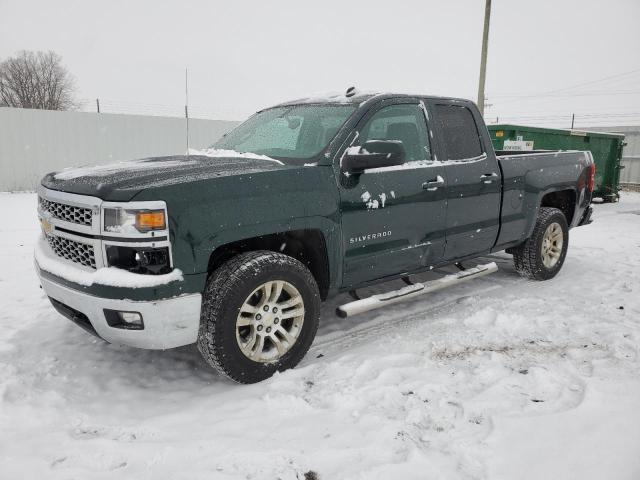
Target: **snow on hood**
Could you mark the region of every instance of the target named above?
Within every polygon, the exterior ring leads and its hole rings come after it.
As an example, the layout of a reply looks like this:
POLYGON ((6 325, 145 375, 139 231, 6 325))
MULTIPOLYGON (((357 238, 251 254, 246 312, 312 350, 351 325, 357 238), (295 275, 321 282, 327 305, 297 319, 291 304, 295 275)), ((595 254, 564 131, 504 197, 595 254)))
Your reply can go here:
POLYGON ((245 155, 234 152, 225 151, 224 157, 220 150, 210 155, 185 155, 151 158, 105 165, 79 167, 45 175, 41 182, 44 187, 76 194, 95 196, 109 201, 128 201, 140 191, 145 189, 228 176, 248 174, 287 167, 280 162, 269 158, 255 158, 250 154, 245 155))
POLYGON ((187 155, 194 155, 211 157, 216 158, 216 157, 227 158, 244 158, 258 160, 262 160, 274 162, 280 165, 284 165, 284 163, 278 160, 265 155, 256 154, 251 152, 239 152, 234 150, 210 148, 201 150, 189 148, 187 155))
MULTIPOLYGON (((130 171, 139 171, 147 169, 158 169, 158 164, 147 159, 127 161, 103 165, 72 167, 66 168, 54 175, 55 180, 69 180, 87 176, 105 176, 125 170, 130 171)), ((176 160, 174 161, 166 161, 162 163, 162 168, 167 168, 180 167, 191 164, 192 165, 196 163, 195 161, 186 160, 176 160)))
POLYGON ((196 160, 190 160, 188 155, 227 158, 245 158, 255 160, 262 160, 274 162, 280 165, 284 165, 283 162, 264 155, 260 155, 248 152, 243 153, 232 150, 210 148, 205 150, 189 149, 186 159, 165 161, 160 164, 149 159, 145 159, 126 161, 103 165, 71 167, 62 170, 54 175, 55 180, 70 180, 82 177, 91 176, 91 177, 104 176, 123 171, 139 171, 149 169, 157 169, 159 166, 165 169, 196 164, 196 160))

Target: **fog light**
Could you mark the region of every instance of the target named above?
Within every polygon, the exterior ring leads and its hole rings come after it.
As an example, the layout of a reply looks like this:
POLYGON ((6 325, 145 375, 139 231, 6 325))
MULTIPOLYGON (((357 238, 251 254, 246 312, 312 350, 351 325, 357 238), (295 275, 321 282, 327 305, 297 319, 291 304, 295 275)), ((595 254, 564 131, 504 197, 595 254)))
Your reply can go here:
POLYGON ((133 324, 137 324, 141 325, 142 323, 142 318, 140 314, 136 312, 118 312, 119 315, 122 320, 127 323, 133 324))
POLYGON ((142 315, 137 312, 119 311, 104 309, 105 317, 109 326, 116 328, 132 330, 140 330, 144 329, 144 325, 142 315))

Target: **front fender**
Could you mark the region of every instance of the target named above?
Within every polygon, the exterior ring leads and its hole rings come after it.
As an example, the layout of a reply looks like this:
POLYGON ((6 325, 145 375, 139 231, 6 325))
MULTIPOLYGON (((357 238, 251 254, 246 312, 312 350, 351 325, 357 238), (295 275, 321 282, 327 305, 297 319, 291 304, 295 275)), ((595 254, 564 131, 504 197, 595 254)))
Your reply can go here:
POLYGON ((331 167, 312 166, 270 171, 199 181, 147 191, 139 197, 160 199, 166 201, 169 218, 169 233, 171 241, 174 266, 181 269, 185 274, 206 272, 210 256, 215 249, 230 243, 252 238, 295 230, 316 229, 322 232, 325 237, 332 274, 336 272, 340 245, 339 237, 340 227, 337 188, 331 167))

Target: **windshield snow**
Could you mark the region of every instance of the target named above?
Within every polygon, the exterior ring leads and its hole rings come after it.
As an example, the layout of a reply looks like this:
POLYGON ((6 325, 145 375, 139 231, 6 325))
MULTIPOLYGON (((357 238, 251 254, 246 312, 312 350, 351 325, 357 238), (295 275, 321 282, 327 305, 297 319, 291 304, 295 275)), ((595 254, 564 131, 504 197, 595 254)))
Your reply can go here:
POLYGON ((259 112, 215 143, 212 148, 219 149, 232 150, 243 153, 247 152, 260 155, 264 155, 282 160, 286 163, 298 163, 302 160, 307 160, 314 157, 323 151, 355 109, 354 105, 293 105, 273 108, 259 112))

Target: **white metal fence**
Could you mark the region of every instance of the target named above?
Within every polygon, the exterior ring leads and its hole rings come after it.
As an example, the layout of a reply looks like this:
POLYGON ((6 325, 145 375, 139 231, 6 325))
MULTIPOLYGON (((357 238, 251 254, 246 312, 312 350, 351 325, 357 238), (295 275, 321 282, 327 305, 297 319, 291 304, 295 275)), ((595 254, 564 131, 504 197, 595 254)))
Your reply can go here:
MULTIPOLYGON (((74 112, 67 112, 5 108, 0 108, 0 191, 34 190, 38 182, 45 173, 76 165, 93 165, 163 155, 184 154, 186 150, 185 118, 74 112)), ((203 148, 210 145, 239 122, 232 121, 189 119, 189 143, 192 148, 203 148)))
POLYGON ((624 168, 621 170, 620 177, 620 184, 631 184, 640 185, 640 156, 637 157, 624 157, 621 164, 624 168))
POLYGON ((624 146, 621 164, 624 168, 620 171, 620 183, 627 186, 640 185, 640 126, 610 126, 608 127, 589 127, 584 129, 590 131, 596 131, 625 134, 625 148, 624 146))

